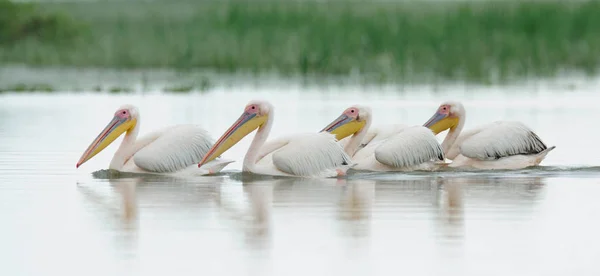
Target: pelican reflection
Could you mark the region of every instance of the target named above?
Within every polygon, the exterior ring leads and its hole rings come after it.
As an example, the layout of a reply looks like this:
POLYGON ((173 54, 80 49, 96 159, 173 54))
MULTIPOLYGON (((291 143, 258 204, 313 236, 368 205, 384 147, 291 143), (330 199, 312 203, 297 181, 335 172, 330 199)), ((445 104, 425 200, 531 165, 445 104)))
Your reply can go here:
POLYGON ((114 217, 120 219, 125 229, 131 229, 137 220, 138 211, 137 196, 137 186, 140 181, 138 178, 124 178, 120 179, 112 179, 108 180, 109 186, 111 191, 108 195, 102 192, 100 188, 87 185, 78 185, 78 189, 87 201, 91 202, 99 208, 97 209, 102 209, 114 217), (118 200, 118 204, 114 202, 118 200))

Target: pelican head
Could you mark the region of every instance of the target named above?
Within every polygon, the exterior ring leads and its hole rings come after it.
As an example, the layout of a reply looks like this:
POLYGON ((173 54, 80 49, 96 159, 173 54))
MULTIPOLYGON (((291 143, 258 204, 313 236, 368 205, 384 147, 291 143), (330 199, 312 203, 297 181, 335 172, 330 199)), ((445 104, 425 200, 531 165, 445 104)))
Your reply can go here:
POLYGON ((340 140, 348 136, 352 135, 361 131, 364 127, 371 116, 371 108, 364 106, 356 105, 346 109, 340 116, 324 128, 321 132, 325 131, 335 135, 337 140, 340 140))
POLYGON ((139 117, 137 107, 130 105, 123 105, 115 112, 113 118, 104 129, 88 147, 79 160, 76 166, 77 168, 100 152, 109 145, 122 134, 133 129, 137 124, 139 117))
POLYGON ((224 133, 210 149, 198 165, 199 168, 204 164, 218 157, 254 130, 260 128, 265 124, 273 109, 273 106, 269 103, 265 101, 251 101, 245 106, 244 111, 237 121, 235 121, 231 127, 224 133))
POLYGON ((453 129, 458 125, 461 118, 464 118, 465 110, 462 104, 458 102, 450 101, 441 104, 436 112, 424 125, 426 127, 432 130, 436 134, 448 129, 453 129))

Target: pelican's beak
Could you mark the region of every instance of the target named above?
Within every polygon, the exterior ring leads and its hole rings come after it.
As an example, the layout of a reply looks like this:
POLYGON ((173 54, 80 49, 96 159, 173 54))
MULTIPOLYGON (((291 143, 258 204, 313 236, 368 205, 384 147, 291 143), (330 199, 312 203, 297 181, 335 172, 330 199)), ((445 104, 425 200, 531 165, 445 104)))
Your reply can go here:
POLYGON ((458 123, 458 117, 451 117, 447 114, 439 113, 441 112, 437 112, 423 125, 426 127, 432 130, 436 135, 445 130, 448 129, 455 127, 458 123))
POLYGON ((348 116, 343 114, 336 119, 323 129, 321 132, 325 131, 335 135, 337 140, 340 140, 346 137, 354 134, 358 132, 363 128, 366 123, 364 120, 360 121, 354 118, 348 116))
POLYGON ((266 122, 268 115, 260 115, 244 112, 240 117, 219 139, 207 153, 197 166, 200 167, 206 163, 213 160, 218 157, 250 133, 261 126, 266 122))
POLYGON ((122 118, 115 116, 104 129, 95 139, 89 146, 83 154, 79 160, 76 166, 77 168, 100 152, 109 145, 123 133, 129 130, 135 126, 138 120, 134 119, 129 120, 126 118, 122 118))

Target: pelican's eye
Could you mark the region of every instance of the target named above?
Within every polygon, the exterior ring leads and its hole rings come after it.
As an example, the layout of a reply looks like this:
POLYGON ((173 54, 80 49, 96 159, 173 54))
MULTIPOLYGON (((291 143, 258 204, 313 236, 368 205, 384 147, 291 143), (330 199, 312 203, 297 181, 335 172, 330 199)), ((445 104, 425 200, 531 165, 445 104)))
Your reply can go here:
POLYGON ((439 112, 443 114, 449 114, 450 109, 449 106, 445 105, 444 105, 439 108, 439 112))
POLYGON ((359 114, 358 109, 354 108, 350 108, 346 110, 345 113, 347 116, 355 118, 358 118, 359 114))
POLYGON ((247 106, 245 110, 246 110, 246 112, 253 114, 261 115, 258 113, 260 113, 260 109, 259 108, 256 104, 252 104, 252 105, 247 106))
POLYGON ((120 110, 116 112, 115 115, 116 116, 123 119, 129 119, 130 115, 128 111, 126 110, 120 110))

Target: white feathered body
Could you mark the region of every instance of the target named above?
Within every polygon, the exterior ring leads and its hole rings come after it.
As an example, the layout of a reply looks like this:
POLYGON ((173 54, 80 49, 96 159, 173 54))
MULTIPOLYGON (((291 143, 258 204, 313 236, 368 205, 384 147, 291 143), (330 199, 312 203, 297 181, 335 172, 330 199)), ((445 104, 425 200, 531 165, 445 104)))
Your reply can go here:
POLYGON ((147 134, 140 138, 134 141, 127 141, 133 138, 126 135, 122 144, 111 162, 110 168, 125 172, 148 173, 171 175, 202 175, 220 171, 228 164, 234 162, 230 160, 216 159, 207 163, 199 169, 197 165, 208 151, 214 142, 214 141, 206 130, 196 125, 177 125, 169 127, 147 134))
POLYGON ((547 147, 533 131, 523 124, 519 122, 507 121, 498 121, 461 133, 457 138, 455 142, 447 148, 446 158, 453 160, 449 167, 471 167, 479 169, 518 169, 538 165, 555 146, 547 147))
MULTIPOLYGON (((372 143, 378 143, 387 139, 392 136, 401 132, 401 131, 410 126, 403 124, 392 124, 388 125, 380 126, 374 128, 370 128, 367 133, 362 140, 356 152, 353 156, 353 159, 357 158, 359 159, 367 156, 373 153, 374 148, 367 148, 368 145, 372 143)), ((352 136, 340 140, 339 142, 344 148, 348 144, 352 136)))
POLYGON ((347 170, 353 166, 352 160, 337 141, 334 135, 324 132, 322 133, 307 133, 284 137, 267 142, 262 146, 253 172, 259 174, 263 174, 285 176, 310 177, 334 177, 345 174, 347 170))
POLYGON ((386 132, 387 137, 382 136, 377 137, 377 140, 371 139, 366 146, 361 149, 353 156, 353 161, 357 164, 352 168, 357 170, 380 171, 402 171, 425 170, 433 170, 439 168, 439 163, 444 161, 444 157, 443 150, 433 133, 427 128, 420 126, 415 126, 394 129, 393 132, 386 132))

